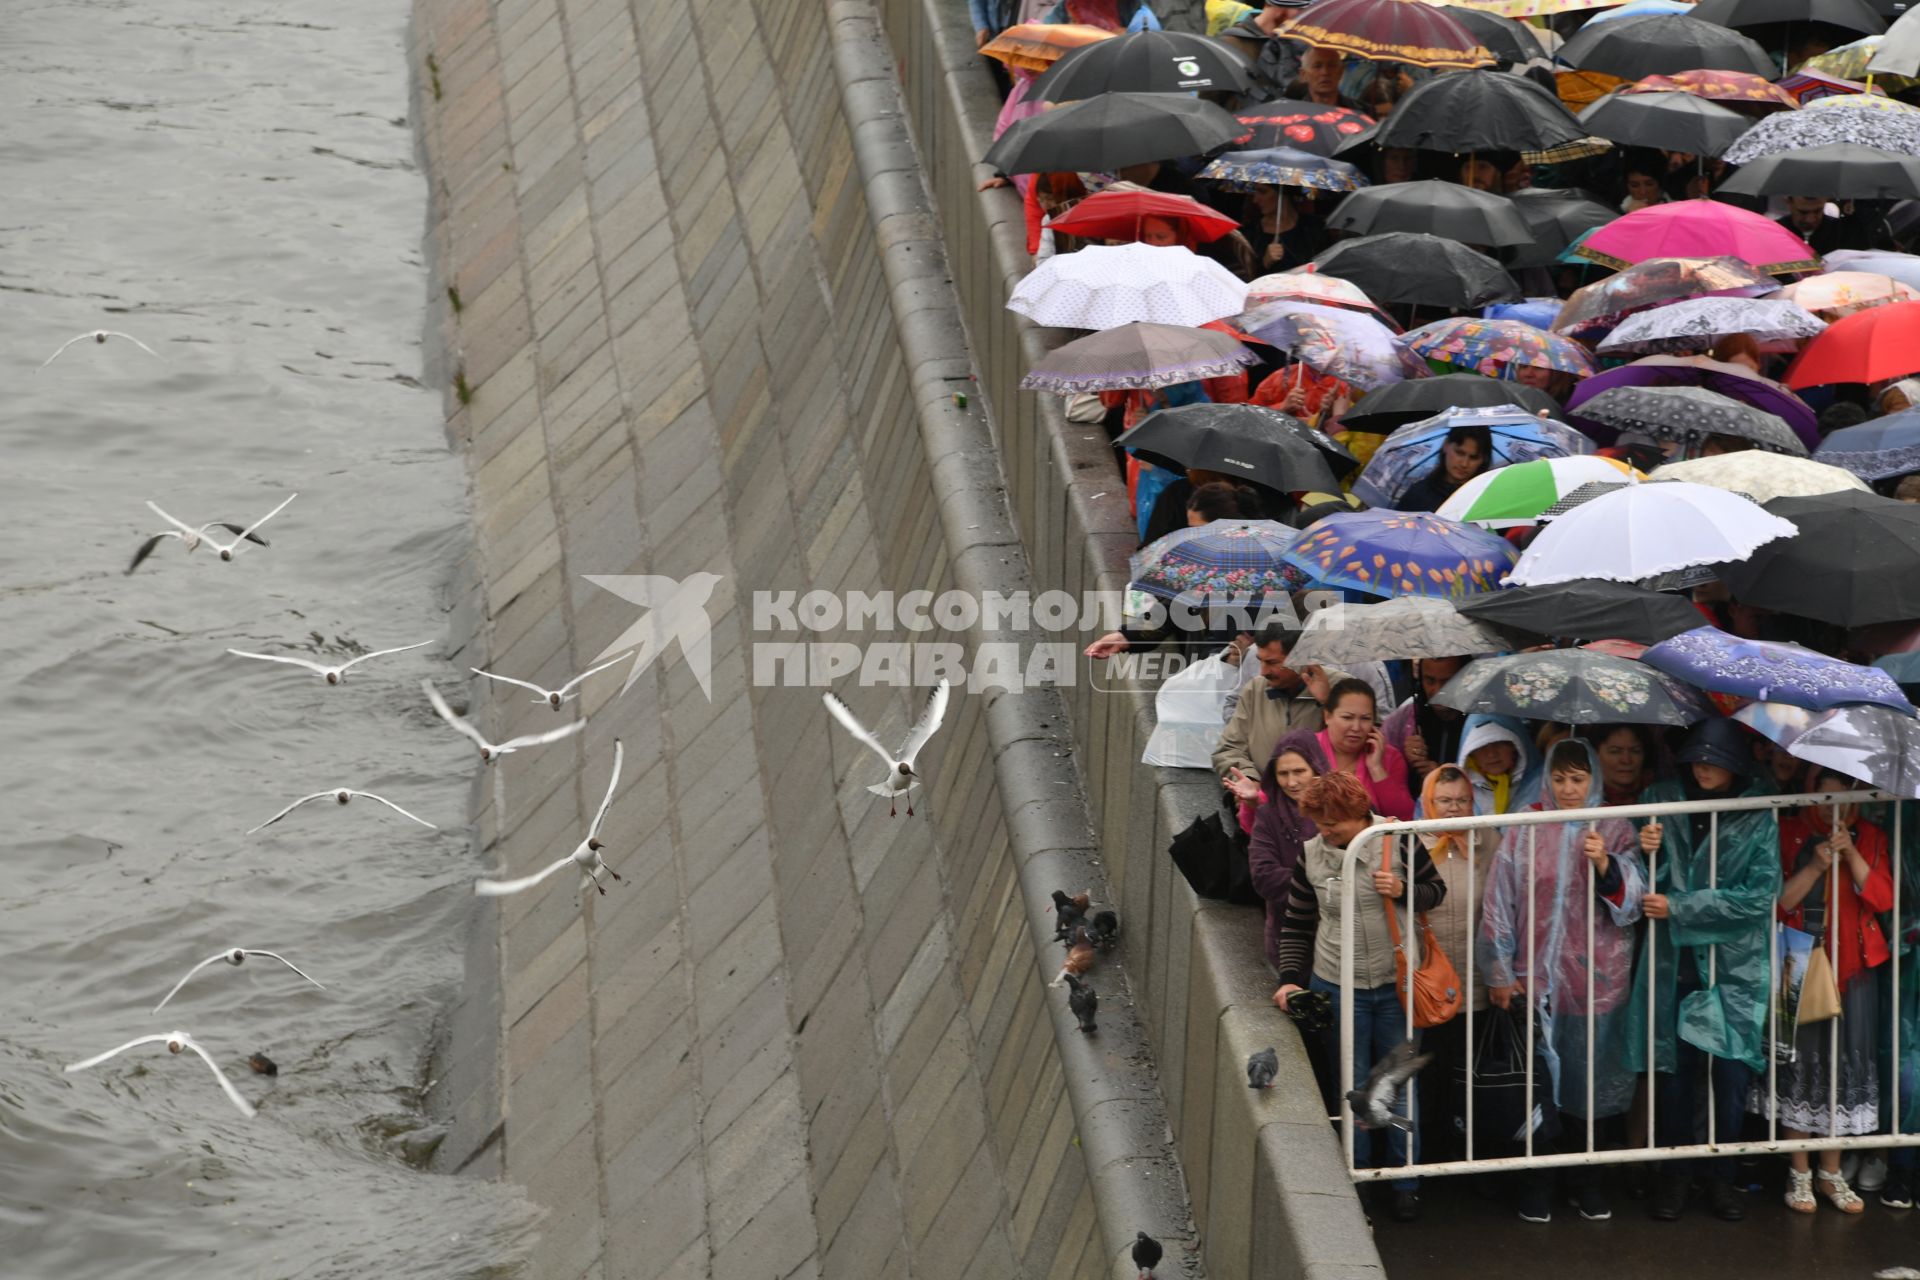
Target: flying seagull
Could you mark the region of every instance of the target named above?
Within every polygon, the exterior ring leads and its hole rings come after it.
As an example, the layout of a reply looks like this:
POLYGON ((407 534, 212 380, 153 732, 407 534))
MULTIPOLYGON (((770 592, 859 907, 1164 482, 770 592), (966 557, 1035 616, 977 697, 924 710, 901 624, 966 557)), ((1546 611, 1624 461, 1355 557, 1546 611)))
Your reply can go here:
POLYGON ((406 646, 380 650, 361 655, 341 664, 329 666, 293 656, 274 655, 227 649, 229 654, 246 658, 303 667, 321 677, 330 685, 339 685, 346 671, 358 664, 378 657, 418 649, 432 643, 428 641, 406 646))
POLYGON ((249 830, 245 834, 253 834, 280 821, 296 809, 310 802, 331 797, 342 807, 353 797, 361 797, 379 802, 421 825, 437 830, 437 826, 415 815, 394 803, 376 794, 347 788, 339 788, 305 796, 290 804, 261 824, 249 830))
POLYGON ((605 796, 593 819, 586 837, 570 854, 534 874, 510 881, 478 880, 474 891, 481 896, 505 896, 535 886, 553 874, 571 865, 576 865, 586 874, 581 887, 590 881, 603 896, 607 891, 599 884, 598 871, 603 869, 618 882, 622 878, 604 861, 599 852, 604 846, 598 837, 601 826, 610 808, 619 782, 623 759, 623 746, 616 738, 613 770, 605 796))
POLYGON ((204 542, 217 551, 222 561, 231 561, 239 549, 248 542, 263 546, 268 545, 264 539, 255 536, 257 530, 281 511, 296 497, 297 493, 289 496, 265 516, 245 527, 222 521, 210 522, 196 529, 173 517, 149 500, 146 505, 174 528, 153 535, 137 549, 134 559, 125 572, 131 575, 152 552, 163 538, 178 537, 190 553, 204 542), (208 530, 222 527, 236 535, 232 543, 222 544, 208 534, 208 530))
MULTIPOLYGON (((830 692, 823 693, 823 699, 828 709, 853 737, 873 751, 888 767, 887 781, 868 786, 870 792, 890 798, 890 817, 896 816, 897 797, 908 793, 919 784, 913 766, 919 753, 941 725, 949 694, 949 681, 943 678, 934 689, 921 715, 910 730, 898 756, 888 752, 868 729, 861 724, 844 702, 830 692)), ((913 816, 912 802, 909 796, 907 815, 913 816)))
POLYGON ((313 985, 323 990, 324 986, 283 956, 269 951, 255 949, 231 948, 211 956, 197 964, 182 977, 152 1011, 156 1015, 190 979, 201 970, 219 961, 238 967, 250 956, 266 957, 281 963, 313 985))
POLYGON ((120 331, 95 330, 75 336, 64 343, 39 367, 43 369, 52 363, 71 346, 90 339, 98 344, 105 344, 109 338, 119 338, 129 341, 157 359, 162 359, 157 352, 138 339, 120 331))
POLYGON ((453 728, 478 746, 482 760, 491 764, 501 756, 527 747, 546 744, 566 738, 584 729, 586 721, 580 720, 541 733, 519 737, 504 743, 496 744, 489 741, 467 720, 456 715, 429 680, 421 682, 437 714, 453 728))
POLYGON ((144 1036, 128 1042, 99 1055, 64 1067, 65 1072, 73 1073, 95 1066, 129 1049, 151 1043, 165 1043, 170 1054, 178 1054, 184 1050, 191 1050, 206 1062, 228 1097, 244 1116, 251 1118, 255 1115, 255 1109, 239 1092, 210 1055, 186 1032, 177 1030, 169 1033, 144 1036))
POLYGON ((474 674, 493 680, 525 688, 539 695, 533 702, 546 702, 556 710, 576 696, 572 691, 589 677, 622 661, 627 655, 623 653, 576 676, 558 689, 550 690, 536 684, 471 667, 474 674))

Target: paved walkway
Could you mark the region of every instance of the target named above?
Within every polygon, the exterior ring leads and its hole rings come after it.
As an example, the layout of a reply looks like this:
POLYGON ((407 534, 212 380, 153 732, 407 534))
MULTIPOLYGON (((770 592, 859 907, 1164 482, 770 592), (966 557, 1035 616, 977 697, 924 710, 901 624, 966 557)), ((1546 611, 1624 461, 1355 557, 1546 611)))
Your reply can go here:
MULTIPOLYGON (((450 425, 467 447, 479 556, 462 609, 477 631, 472 662, 554 685, 581 669, 639 613, 582 575, 717 573, 711 701, 674 648, 617 701, 611 672, 589 686, 587 733, 487 771, 478 817, 481 858, 521 873, 565 854, 601 797, 615 735, 624 740, 627 780, 609 819, 607 858, 626 880, 584 903, 567 883, 501 900, 496 929, 480 929, 445 1085, 457 1121, 445 1151, 468 1170, 510 1177, 551 1210, 531 1273, 541 1277, 980 1277, 1107 1275, 1009 859, 978 711, 951 716, 932 808, 943 820, 892 821, 863 789, 870 759, 829 724, 816 690, 748 690, 747 593, 752 587, 939 587, 946 564, 831 60, 822 5, 652 0, 419 0, 413 36, 449 314, 450 425), (474 1026, 500 1031, 498 1060, 468 1042, 474 1026)), ((546 707, 476 689, 477 712, 499 735, 553 722, 546 707)), ((908 695, 868 689, 848 697, 884 738, 904 730, 908 695)))

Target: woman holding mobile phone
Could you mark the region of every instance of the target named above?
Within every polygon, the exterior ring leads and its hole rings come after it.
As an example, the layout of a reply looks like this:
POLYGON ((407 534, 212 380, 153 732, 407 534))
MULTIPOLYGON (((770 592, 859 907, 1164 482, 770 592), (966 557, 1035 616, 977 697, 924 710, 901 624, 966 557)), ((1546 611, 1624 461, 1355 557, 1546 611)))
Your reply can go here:
POLYGON ((1371 686, 1355 677, 1338 681, 1330 688, 1325 705, 1325 726, 1317 738, 1331 770, 1357 776, 1370 798, 1374 813, 1401 820, 1412 820, 1415 805, 1408 786, 1408 764, 1400 751, 1387 743, 1378 723, 1375 694, 1371 686))

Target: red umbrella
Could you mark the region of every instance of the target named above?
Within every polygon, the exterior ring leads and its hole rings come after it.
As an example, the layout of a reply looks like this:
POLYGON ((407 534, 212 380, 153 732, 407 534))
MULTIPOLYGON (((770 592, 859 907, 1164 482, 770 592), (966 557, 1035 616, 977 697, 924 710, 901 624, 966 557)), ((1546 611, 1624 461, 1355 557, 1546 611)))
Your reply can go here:
POLYGON ((1238 222, 1188 196, 1145 190, 1108 190, 1086 197, 1067 214, 1051 223, 1055 231, 1087 239, 1137 239, 1144 220, 1154 217, 1174 222, 1187 232, 1182 241, 1211 241, 1239 228, 1238 222))
POLYGON ((1872 309, 1841 318, 1811 341, 1787 372, 1786 385, 1797 388, 1843 383, 1875 383, 1920 372, 1920 301, 1906 301, 1872 309))
POLYGON ((1288 147, 1326 157, 1332 156, 1335 148, 1377 123, 1371 115, 1350 108, 1335 106, 1324 106, 1283 98, 1263 105, 1238 111, 1235 118, 1249 131, 1233 143, 1234 149, 1249 150, 1288 147))
POLYGON ((1473 33, 1439 7, 1416 0, 1316 0, 1309 12, 1286 27, 1285 38, 1373 60, 1401 62, 1424 67, 1463 69, 1491 66, 1497 61, 1473 33))

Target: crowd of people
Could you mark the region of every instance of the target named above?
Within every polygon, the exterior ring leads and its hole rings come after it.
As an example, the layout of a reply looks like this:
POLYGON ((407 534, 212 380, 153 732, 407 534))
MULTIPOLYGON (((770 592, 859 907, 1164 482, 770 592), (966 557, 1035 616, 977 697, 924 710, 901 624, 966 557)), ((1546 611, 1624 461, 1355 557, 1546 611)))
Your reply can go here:
MULTIPOLYGON (((1920 796, 1905 729, 1849 771, 1740 712, 1772 695, 1697 677, 1702 710, 1678 721, 1466 712, 1454 696, 1478 666, 1517 653, 1596 647, 1633 662, 1650 639, 1544 627, 1478 653, 1382 649, 1340 664, 1293 660, 1304 635, 1296 622, 1178 629, 1165 619, 1100 636, 1089 657, 1167 643, 1229 666, 1212 763, 1264 922, 1276 1006, 1297 1018, 1330 1107, 1409 1035, 1398 921, 1412 904, 1468 988, 1454 1016, 1413 1032, 1435 1059, 1400 1104, 1411 1125, 1360 1134, 1360 1159, 1384 1167, 1461 1157, 1471 1066, 1466 1021, 1532 1020, 1556 1123, 1534 1133, 1533 1152, 1585 1153, 1590 1120, 1604 1149, 1661 1146, 1762 1134, 1809 1140, 1913 1131, 1920 969, 1894 1002, 1890 969, 1912 963, 1920 844, 1896 848, 1895 800, 1520 822, 1362 842, 1365 867, 1348 850, 1378 823, 1865 791, 1920 796), (1808 936, 1830 965, 1836 1016, 1778 1019, 1786 934, 1808 936), (1353 1080, 1337 1080, 1341 1014, 1353 1019, 1353 1080), (1353 955, 1341 955, 1341 916, 1351 880, 1353 955)), ((1863 520, 1920 500, 1920 341, 1861 376, 1818 376, 1810 367, 1827 331, 1863 311, 1920 326, 1917 192, 1754 188, 1718 155, 1636 144, 1478 150, 1371 145, 1356 127, 1344 184, 1218 177, 1222 148, 1071 169, 1008 165, 982 186, 1016 186, 1037 262, 1098 245, 1142 244, 1205 257, 1250 287, 1247 311, 1195 324, 1245 343, 1241 367, 1194 376, 1129 366, 1125 379, 1055 386, 1070 421, 1102 424, 1115 441, 1143 551, 1135 569, 1207 528, 1262 528, 1282 546, 1372 508, 1474 522, 1467 503, 1501 469, 1555 458, 1610 458, 1625 485, 1661 482, 1660 466, 1710 459, 1795 470, 1779 495, 1858 494, 1863 520), (1546 246, 1464 242, 1503 284, 1499 303, 1443 306, 1395 295, 1390 284, 1341 291, 1339 206, 1347 190, 1427 179, 1523 202, 1530 191, 1582 206, 1585 228, 1529 222, 1546 246), (1135 427, 1211 405, 1269 410, 1322 452, 1335 483, 1289 483, 1131 446, 1135 427), (1579 251, 1585 234, 1662 207, 1714 205, 1767 219, 1798 246, 1794 260, 1646 254, 1629 261, 1579 251), (1355 377, 1351 346, 1272 338, 1255 298, 1331 303, 1389 328, 1407 357, 1393 375, 1355 377), (1768 418, 1632 421, 1582 412, 1598 377, 1627 388, 1694 387, 1768 418), (1778 302, 1804 329, 1767 331, 1737 305, 1741 323, 1674 328, 1659 345, 1609 349, 1608 336, 1629 317, 1711 300, 1778 302), (1054 228, 1089 200, 1148 195, 1189 198, 1207 218, 1170 207, 1093 240, 1054 228), (1505 321, 1534 332, 1501 345, 1417 344, 1409 327, 1451 318, 1505 321), (1530 418, 1567 431, 1520 453, 1506 428, 1530 418), (1377 408, 1409 386, 1401 412, 1377 408)), ((1732 1221, 1765 1183, 1796 1213, 1912 1207, 1914 1149, 1895 1144, 1857 1160, 1831 1148, 1766 1165, 1732 1159, 1656 1160, 1604 1178, 1593 1163, 1525 1171, 1501 1186, 1525 1221, 1544 1222, 1565 1202, 1588 1220, 1608 1219, 1621 1186, 1664 1221, 1696 1202, 1732 1221)), ((1207 1, 1208 32, 1239 57, 1244 86, 1198 90, 1249 127, 1237 147, 1288 108, 1387 123, 1429 78, 1464 73, 1389 55, 1363 59, 1314 24, 1321 0, 1207 1)), ((1745 596, 1711 565, 1627 580, 1685 603, 1717 635, 1901 677, 1897 712, 1910 717, 1920 662, 1894 661, 1920 648, 1920 607, 1876 628, 1827 604, 1745 596)), ((1145 0, 969 0, 975 32, 1007 97, 996 137, 1060 106, 1036 82, 1051 63, 1100 38, 1141 39, 1162 25, 1145 0), (1081 32, 1047 53, 1049 24, 1081 32)), ((1881 99, 1860 111, 1909 115, 1920 77, 1877 88, 1801 65, 1851 38, 1815 22, 1777 33, 1774 76, 1716 70, 1654 76, 1758 120, 1802 107, 1802 90, 1881 99), (1712 80, 1754 82, 1715 95, 1712 80)), ((1331 590, 1355 607, 1426 587, 1418 574, 1359 585, 1292 560, 1295 591, 1331 590)), ((1480 522, 1518 555, 1580 499, 1557 492, 1518 519, 1480 522)), ((1564 98, 1574 65, 1501 56, 1494 70, 1564 98)), ((1549 53, 1593 15, 1546 3, 1529 34, 1549 53)), ((1408 1222, 1420 1214, 1418 1169, 1387 1184, 1390 1216, 1408 1222)), ((1476 1138, 1477 1157, 1520 1154, 1523 1134, 1476 1138)), ((1668 88, 1612 75, 1615 93, 1668 88)), ((1069 325, 1100 333, 1140 315, 1069 325)), ((1920 581, 1920 558, 1893 570, 1920 581)), ((1107 91, 1139 90, 1117 72, 1107 91)))

